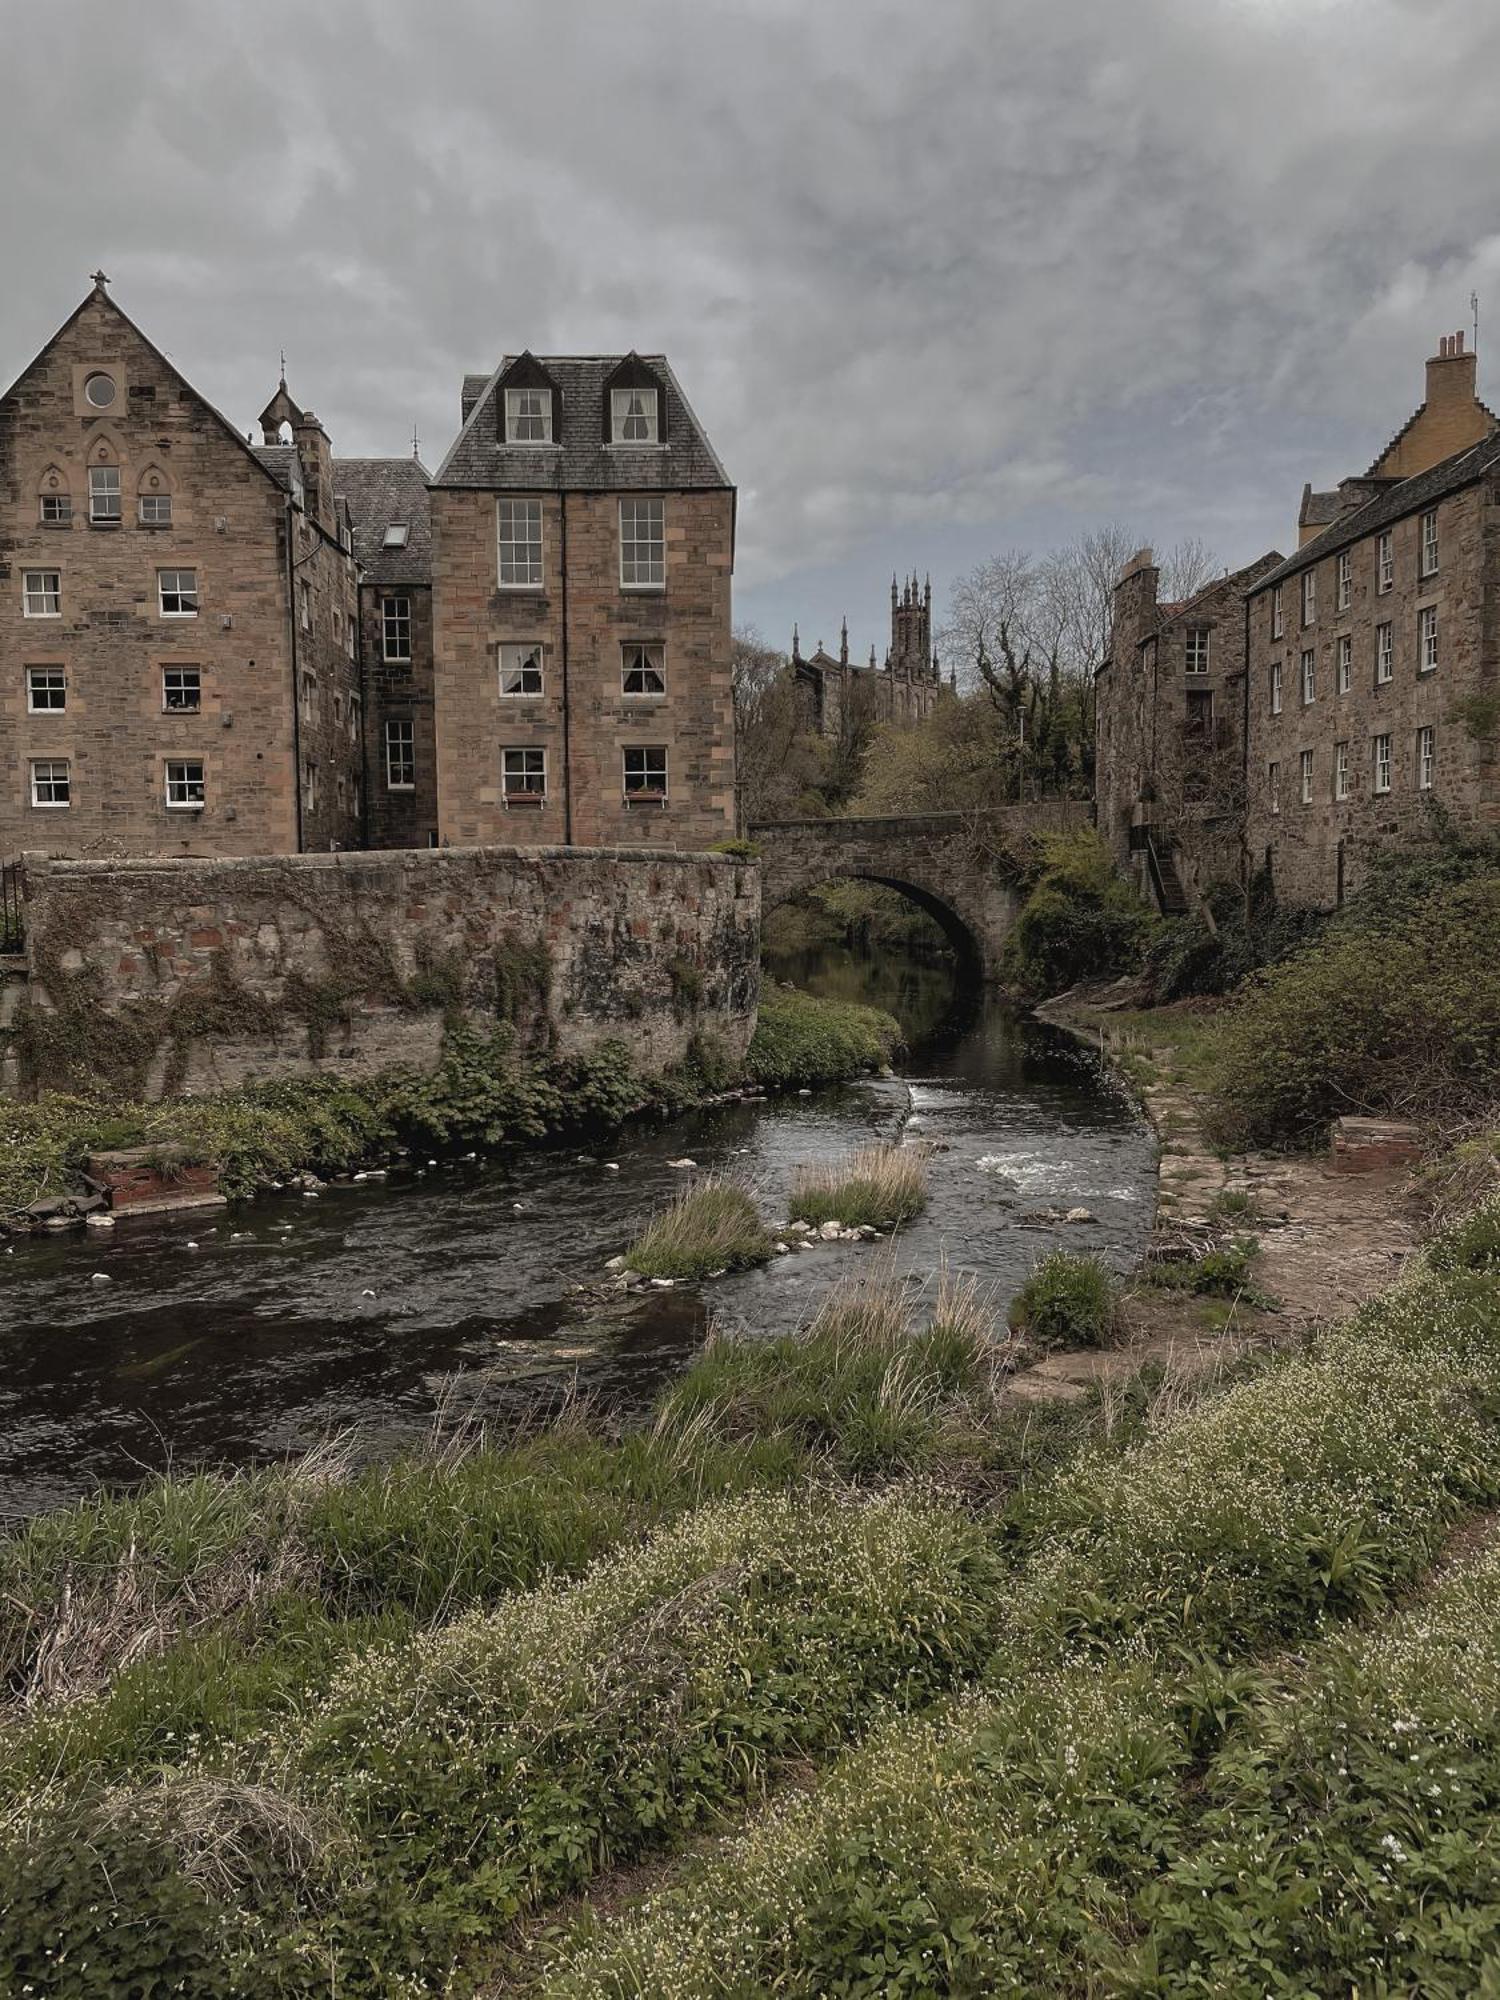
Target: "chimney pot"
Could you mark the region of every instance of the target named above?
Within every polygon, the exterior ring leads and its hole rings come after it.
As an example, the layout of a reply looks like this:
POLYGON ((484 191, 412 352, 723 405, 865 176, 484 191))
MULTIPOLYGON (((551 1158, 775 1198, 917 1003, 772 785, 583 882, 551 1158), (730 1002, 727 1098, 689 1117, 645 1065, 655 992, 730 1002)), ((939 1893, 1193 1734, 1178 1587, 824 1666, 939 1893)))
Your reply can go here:
POLYGON ((1462 355, 1465 348, 1465 337, 1464 333, 1461 329, 1455 336, 1456 346, 1455 350, 1458 355, 1462 355))

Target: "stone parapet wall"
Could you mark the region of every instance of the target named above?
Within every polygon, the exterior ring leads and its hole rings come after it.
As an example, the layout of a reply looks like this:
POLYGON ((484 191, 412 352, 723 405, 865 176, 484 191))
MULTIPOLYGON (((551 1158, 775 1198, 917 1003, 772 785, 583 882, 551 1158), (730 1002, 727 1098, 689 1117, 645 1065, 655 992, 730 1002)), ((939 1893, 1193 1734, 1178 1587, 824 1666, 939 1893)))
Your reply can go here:
POLYGON ((27 997, 18 1013, 23 1091, 78 1085, 88 1064, 115 1085, 153 1097, 316 1071, 365 1072, 397 1063, 430 1070, 453 1021, 509 1022, 525 1051, 582 1056, 612 1037, 625 1043, 642 1072, 658 1072, 681 1059, 699 1036, 738 1060, 752 1035, 758 993, 759 869, 725 857, 671 851, 490 847, 192 861, 60 862, 24 857, 27 997))

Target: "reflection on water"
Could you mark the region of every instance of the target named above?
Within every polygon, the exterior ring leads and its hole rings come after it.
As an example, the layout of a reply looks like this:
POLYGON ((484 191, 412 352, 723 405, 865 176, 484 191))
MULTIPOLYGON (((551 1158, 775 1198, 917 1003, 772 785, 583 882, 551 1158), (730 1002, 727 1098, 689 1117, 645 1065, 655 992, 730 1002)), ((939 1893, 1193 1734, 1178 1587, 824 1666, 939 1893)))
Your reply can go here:
POLYGON ((578 1379, 608 1401, 636 1405, 701 1342, 708 1309, 754 1333, 797 1325, 836 1278, 886 1252, 828 1245, 697 1291, 578 1296, 688 1176, 669 1162, 684 1157, 750 1181, 768 1218, 783 1216, 795 1166, 897 1130, 933 1141, 930 1206, 895 1245, 897 1267, 925 1280, 945 1259, 1009 1293, 1060 1233, 1030 1213, 1051 1206, 1087 1206, 1096 1220, 1062 1232, 1069 1247, 1128 1261, 1149 1227, 1154 1166, 1151 1138, 1126 1104, 1068 1042, 986 1000, 962 1029, 922 1042, 923 1024, 945 1019, 951 997, 943 968, 825 953, 793 968, 814 989, 886 1006, 903 1020, 914 1048, 895 1076, 767 1102, 731 1104, 622 1136, 589 1152, 540 1152, 495 1162, 447 1163, 385 1182, 333 1185, 318 1198, 267 1201, 218 1221, 123 1223, 106 1241, 47 1238, 5 1257, 0 1316, 0 1513, 19 1513, 174 1464, 243 1462, 290 1454, 351 1426, 378 1452, 425 1431, 439 1402, 468 1406, 500 1425, 578 1379))
POLYGON ((882 1008, 899 1020, 908 1045, 918 1046, 941 1032, 952 1032, 972 1020, 980 997, 972 990, 955 993, 955 967, 951 960, 923 958, 877 949, 865 954, 837 946, 767 954, 764 971, 769 978, 804 988, 823 997, 882 1008))

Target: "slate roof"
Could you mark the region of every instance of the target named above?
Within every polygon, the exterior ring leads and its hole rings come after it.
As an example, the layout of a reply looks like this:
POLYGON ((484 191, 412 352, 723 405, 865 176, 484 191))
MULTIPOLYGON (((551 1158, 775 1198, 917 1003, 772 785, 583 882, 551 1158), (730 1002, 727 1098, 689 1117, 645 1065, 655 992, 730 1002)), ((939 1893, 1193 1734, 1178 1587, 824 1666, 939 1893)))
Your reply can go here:
POLYGON ((298 455, 294 445, 261 446, 251 446, 253 454, 264 468, 284 491, 290 491, 293 475, 298 469, 298 455))
POLYGON ((1500 469, 1500 430, 1418 474, 1396 482, 1361 506, 1354 508, 1254 584, 1251 594, 1281 582, 1331 554, 1500 469))
POLYGON ((1299 516, 1299 524, 1326 526, 1337 520, 1344 504, 1341 495, 1336 489, 1331 491, 1316 491, 1309 487, 1305 489, 1303 501, 1299 516))
POLYGON ((356 558, 374 583, 428 583, 432 576, 432 547, 428 475, 418 460, 408 456, 400 458, 336 458, 333 463, 334 484, 350 508, 356 558), (384 545, 386 527, 404 521, 410 530, 404 548, 387 549, 384 545))
MULTIPOLYGON (((519 356, 507 355, 479 389, 466 421, 433 480, 435 486, 480 489, 611 491, 731 489, 731 480, 693 412, 664 355, 638 356, 661 380, 664 391, 665 444, 649 446, 606 444, 603 437, 604 387, 625 356, 540 356, 536 359, 558 386, 560 409, 554 411, 555 445, 548 447, 507 445, 501 438, 495 402, 503 375, 519 356)), ((479 377, 465 376, 464 401, 479 377)))

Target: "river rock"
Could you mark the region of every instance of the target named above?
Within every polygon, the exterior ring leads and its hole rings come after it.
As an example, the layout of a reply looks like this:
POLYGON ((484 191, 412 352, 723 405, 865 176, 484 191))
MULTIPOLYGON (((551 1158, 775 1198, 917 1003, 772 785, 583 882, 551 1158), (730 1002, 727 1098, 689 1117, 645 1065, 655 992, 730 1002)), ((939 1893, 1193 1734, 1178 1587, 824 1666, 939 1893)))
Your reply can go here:
POLYGON ((786 1241, 776 1240, 773 1245, 773 1252, 777 1255, 784 1255, 789 1254, 789 1246, 786 1241))
POLYGON ((692 1169, 696 1167, 697 1162, 688 1156, 667 1161, 668 1167, 674 1169, 692 1169))
POLYGON ((821 1225, 817 1232, 820 1239, 826 1242, 836 1240, 842 1235, 841 1225, 836 1220, 828 1220, 821 1225))
POLYGON ((643 1283, 641 1274, 627 1267, 621 1270, 619 1277, 620 1283, 625 1286, 637 1286, 643 1283))
POLYGON ((107 1285, 113 1282, 110 1274, 103 1272, 93 1272, 90 1277, 90 1283, 96 1285, 107 1285))
POLYGON ((788 1223, 782 1234, 789 1237, 804 1237, 811 1233, 811 1225, 804 1220, 795 1220, 788 1223))
POLYGON ((627 1267, 627 1258, 622 1254, 610 1258, 606 1263, 605 1270, 611 1273, 618 1273, 624 1271, 627 1267))
POLYGON ((651 1288, 662 1289, 674 1288, 676 1281, 671 1278, 656 1277, 650 1280, 651 1288))
POLYGON ((89 1214, 85 1219, 87 1227, 98 1230, 112 1230, 116 1225, 114 1215, 104 1212, 89 1214))
POLYGON ((1078 1224, 1091 1222, 1096 1219, 1092 1211, 1082 1206, 1078 1206, 1068 1209, 1062 1219, 1066 1224, 1078 1224))

